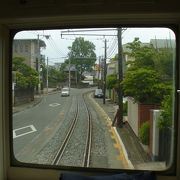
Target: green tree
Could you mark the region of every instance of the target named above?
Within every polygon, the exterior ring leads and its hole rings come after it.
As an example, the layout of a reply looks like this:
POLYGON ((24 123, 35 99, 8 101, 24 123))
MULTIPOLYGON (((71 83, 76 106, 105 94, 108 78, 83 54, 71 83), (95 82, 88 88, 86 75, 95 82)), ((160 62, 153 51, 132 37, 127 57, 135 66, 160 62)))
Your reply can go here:
POLYGON ((172 98, 173 100, 172 95, 166 95, 164 98, 164 99, 161 104, 162 111, 159 119, 158 124, 159 128, 162 129, 166 128, 171 127, 172 123, 172 112, 173 108, 172 103, 172 101, 173 103, 172 98))
POLYGON ((135 38, 133 42, 132 43, 128 43, 127 49, 128 48, 132 51, 129 53, 127 53, 131 56, 135 58, 135 60, 130 62, 131 66, 131 68, 135 68, 140 67, 140 68, 145 67, 145 68, 149 67, 150 68, 154 68, 154 61, 156 53, 155 49, 151 45, 149 46, 148 44, 148 46, 140 42, 139 38, 135 38))
POLYGON ((153 46, 149 45, 142 44, 139 40, 139 38, 135 38, 133 42, 128 44, 128 48, 132 51, 128 54, 133 57, 134 57, 134 61, 130 62, 130 66, 128 68, 124 79, 122 83, 125 96, 129 96, 133 97, 135 101, 142 103, 153 103, 160 104, 164 97, 164 95, 169 95, 170 91, 172 88, 172 79, 173 67, 172 59, 173 57, 172 50, 168 49, 160 49, 157 51, 153 46))
POLYGON ((31 87, 36 87, 34 86, 38 85, 38 72, 35 70, 31 68, 31 67, 24 63, 25 59, 21 57, 15 57, 14 56, 13 61, 12 69, 15 74, 16 78, 15 79, 17 88, 18 87, 24 88, 31 87))
POLYGON ((135 102, 145 103, 148 104, 153 104, 151 103, 159 104, 162 100, 164 96, 165 95, 169 94, 170 90, 170 87, 161 82, 161 80, 160 76, 155 70, 142 68, 138 68, 136 69, 127 71, 126 75, 123 81, 122 82, 124 94, 126 96, 130 96, 134 98, 135 102))
POLYGON ((95 47, 95 46, 92 42, 84 40, 83 36, 78 38, 76 38, 74 42, 73 42, 71 47, 69 47, 68 60, 66 61, 68 64, 69 60, 71 64, 74 64, 80 75, 80 80, 82 77, 82 75, 84 71, 88 71, 91 72, 96 60, 95 47))
POLYGON ((133 42, 128 44, 127 49, 128 47, 131 51, 130 53, 126 53, 129 55, 133 57, 136 60, 129 62, 130 66, 130 69, 137 68, 150 68, 155 70, 160 73, 161 76, 163 81, 172 81, 173 71, 173 51, 172 49, 162 48, 157 50, 151 45, 147 45, 140 42, 139 38, 135 38, 133 42))
POLYGON ((107 89, 111 89, 116 88, 118 82, 117 79, 117 75, 115 74, 111 74, 107 76, 106 81, 107 89))
POLYGON ((155 63, 155 69, 161 74, 162 78, 166 81, 172 81, 173 75, 173 50, 171 49, 163 48, 165 49, 161 49, 156 53, 156 57, 154 61, 155 63))
POLYGON ((66 81, 67 80, 67 76, 64 71, 64 70, 60 68, 58 69, 54 68, 56 67, 50 66, 49 67, 49 71, 48 75, 49 83, 54 86, 58 85, 58 84, 66 81))

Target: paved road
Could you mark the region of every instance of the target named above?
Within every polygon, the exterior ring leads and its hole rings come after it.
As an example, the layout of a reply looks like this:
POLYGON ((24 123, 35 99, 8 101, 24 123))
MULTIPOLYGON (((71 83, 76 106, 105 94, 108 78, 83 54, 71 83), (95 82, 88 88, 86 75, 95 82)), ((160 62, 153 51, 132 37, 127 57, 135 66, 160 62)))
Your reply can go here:
MULTIPOLYGON (((61 132, 66 130, 65 128, 62 130, 62 124, 68 121, 67 116, 70 112, 69 111, 74 101, 74 97, 81 99, 81 94, 90 90, 88 89, 80 89, 82 90, 75 89, 71 89, 71 95, 68 97, 61 97, 60 93, 44 96, 41 102, 37 105, 33 107, 17 113, 13 114, 13 123, 14 143, 14 147, 15 157, 19 160, 25 162, 31 162, 32 158, 34 163, 45 163, 49 164, 50 161, 47 159, 53 154, 52 152, 55 146, 52 146, 56 140, 59 142, 58 136, 63 136, 61 132), (53 143, 49 141, 53 138, 55 139, 53 143), (60 128, 62 131, 60 132, 59 133, 60 128), (60 134, 57 136, 56 134, 60 134)), ((114 148, 114 139, 111 139, 112 135, 109 131, 109 127, 107 126, 107 122, 103 120, 103 117, 99 112, 96 106, 93 108, 91 108, 92 113, 92 117, 97 128, 94 133, 96 133, 93 138, 94 143, 93 148, 93 155, 94 159, 91 164, 95 167, 101 167, 122 168, 123 164, 122 159, 118 160, 117 158, 118 154, 117 148, 114 148), (99 117, 102 120, 98 121, 99 117)), ((79 117, 83 122, 87 118, 79 117)), ((81 116, 82 114, 83 108, 80 106, 81 116)))
POLYGON ((57 123, 59 122, 56 122, 61 120, 60 115, 61 117, 64 112, 64 108, 63 107, 70 105, 71 100, 71 96, 65 98, 60 96, 60 93, 46 96, 44 96, 41 102, 37 105, 24 111, 17 113, 13 115, 13 137, 15 145, 14 146, 14 152, 16 153, 18 152, 25 146, 34 138, 38 136, 43 130, 47 130, 49 125, 52 124, 57 123))
POLYGON ((72 94, 68 97, 61 97, 61 93, 59 92, 43 96, 42 100, 37 105, 19 112, 17 110, 17 112, 13 114, 13 141, 14 145, 13 148, 14 152, 17 157, 20 155, 27 154, 25 147, 30 144, 30 143, 34 145, 34 150, 38 151, 42 146, 48 142, 50 138, 52 138, 58 128, 65 117, 69 112, 67 111, 69 110, 72 103, 73 96, 76 96, 84 91, 84 92, 89 90, 87 89, 80 90, 74 89, 72 88, 70 93, 72 94))
MULTIPOLYGON (((56 94, 45 96, 41 102, 41 103, 33 107, 33 105, 40 101, 38 96, 34 102, 13 108, 13 129, 15 130, 14 135, 14 151, 18 160, 21 160, 20 155, 23 157, 22 162, 31 162, 29 160, 25 161, 24 157, 29 153, 35 152, 42 148, 48 141, 53 135, 53 134, 60 123, 58 120, 63 118, 63 113, 69 109, 65 104, 70 97, 61 97, 59 92, 55 92, 56 94), (41 117, 39 114, 38 109, 42 109, 41 117), (54 115, 59 115, 60 118, 56 118, 54 115), (16 130, 19 128, 24 128, 25 129, 16 130), (40 116, 40 120, 36 119, 40 116), (28 132, 30 134, 25 134, 28 132)), ((141 146, 137 141, 138 141, 127 122, 122 128, 116 128, 117 131, 124 145, 127 156, 127 158, 134 167, 138 169, 165 169, 164 164, 162 165, 157 162, 151 162, 147 155, 143 150, 141 146)), ((102 99, 93 98, 99 105, 103 109, 105 114, 113 121, 115 110, 116 104, 106 100, 106 104, 103 104, 102 99)), ((87 91, 87 89, 84 89, 79 92, 87 91)), ((44 154, 46 158, 49 154, 44 154)), ((74 90, 74 96, 76 94, 74 90)))

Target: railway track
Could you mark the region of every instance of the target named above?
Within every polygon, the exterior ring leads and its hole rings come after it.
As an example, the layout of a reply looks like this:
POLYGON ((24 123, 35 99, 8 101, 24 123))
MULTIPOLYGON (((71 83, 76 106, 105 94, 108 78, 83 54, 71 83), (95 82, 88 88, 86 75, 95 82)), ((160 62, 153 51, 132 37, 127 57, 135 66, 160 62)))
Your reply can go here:
POLYGON ((55 156, 55 157, 52 163, 54 165, 58 165, 62 157, 64 152, 71 137, 75 128, 76 122, 77 124, 77 120, 79 109, 78 103, 77 106, 74 116, 74 117, 68 131, 66 136, 65 136, 64 140, 57 153, 55 156))
POLYGON ((88 129, 86 143, 86 148, 84 156, 84 161, 83 166, 85 167, 89 167, 90 163, 91 148, 92 138, 92 123, 90 110, 89 110, 86 102, 85 101, 85 93, 83 96, 86 107, 87 112, 88 116, 88 129))
MULTIPOLYGON (((83 127, 77 127, 78 122, 82 113, 80 113, 78 101, 77 104, 76 109, 74 115, 74 116, 68 130, 66 135, 61 145, 54 158, 52 162, 53 165, 60 165, 62 160, 63 156, 67 156, 65 154, 66 151, 70 151, 73 149, 68 149, 68 144, 70 143, 71 137, 72 139, 75 135, 76 137, 75 130, 77 128, 85 128, 83 127)), ((92 127, 91 114, 85 101, 85 95, 81 96, 82 100, 81 101, 83 102, 85 109, 87 118, 82 119, 85 120, 87 119, 87 127, 85 131, 87 132, 86 135, 84 142, 81 144, 85 144, 83 155, 83 157, 81 165, 83 167, 89 167, 90 165, 91 148, 92 136, 92 127)), ((80 152, 78 153, 83 153, 81 152, 80 152)))

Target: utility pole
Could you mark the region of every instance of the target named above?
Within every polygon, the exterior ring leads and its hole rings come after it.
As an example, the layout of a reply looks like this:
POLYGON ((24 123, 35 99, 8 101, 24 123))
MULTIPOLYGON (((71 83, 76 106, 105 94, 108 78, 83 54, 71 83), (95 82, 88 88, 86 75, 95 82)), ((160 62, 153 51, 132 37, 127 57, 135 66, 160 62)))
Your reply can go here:
POLYGON ((47 72, 46 76, 47 74, 46 81, 47 93, 48 95, 48 56, 47 58, 47 72))
POLYGON ((98 76, 98 88, 100 88, 100 81, 99 83, 100 79, 100 74, 101 62, 101 58, 99 56, 99 66, 97 66, 98 76))
POLYGON ((39 80, 38 85, 38 94, 40 94, 41 82, 41 76, 40 72, 41 70, 40 65, 41 61, 40 60, 41 56, 40 56, 41 54, 40 47, 41 49, 40 44, 40 36, 45 37, 47 39, 49 39, 50 35, 43 35, 45 34, 41 35, 38 34, 37 36, 37 40, 38 54, 38 58, 36 63, 38 63, 37 67, 38 75, 38 82, 39 80))
POLYGON ((107 51, 107 41, 105 38, 105 48, 104 61, 104 72, 103 85, 103 104, 105 104, 106 90, 106 77, 107 71, 106 73, 107 69, 106 65, 107 51))
POLYGON ((118 41, 118 101, 119 115, 117 119, 117 125, 118 127, 122 127, 123 121, 123 98, 122 85, 119 84, 122 82, 123 78, 123 62, 122 47, 122 28, 119 28, 117 29, 118 33, 117 31, 118 41))
MULTIPOLYGON (((92 31, 96 32, 94 31, 113 31, 117 29, 112 28, 110 29, 97 29, 81 30, 66 30, 61 32, 61 38, 66 35, 66 36, 71 35, 76 36, 74 35, 83 36, 96 36, 100 37, 100 36, 104 38, 107 37, 112 37, 116 36, 117 38, 117 35, 111 34, 104 34, 106 33, 101 34, 97 33, 99 34, 91 33, 83 33, 87 31, 89 32, 92 31), (81 33, 76 33, 79 32, 81 33)), ((105 105, 105 96, 106 80, 106 62, 107 56, 106 58, 107 54, 106 56, 107 47, 106 47, 105 48, 105 52, 104 63, 103 65, 104 69, 103 76, 101 76, 101 80, 103 81, 103 89, 104 93, 103 91, 104 95, 103 102, 105 105)), ((105 46, 106 46, 106 40, 105 41, 105 46)))
POLYGON ((38 94, 40 94, 40 86, 41 88, 40 79, 40 46, 39 33, 37 36, 37 40, 38 54, 38 62, 37 60, 38 66, 37 65, 38 69, 37 67, 38 72, 38 94))
POLYGON ((69 58, 69 89, 70 91, 71 83, 71 67, 70 69, 71 63, 69 58))

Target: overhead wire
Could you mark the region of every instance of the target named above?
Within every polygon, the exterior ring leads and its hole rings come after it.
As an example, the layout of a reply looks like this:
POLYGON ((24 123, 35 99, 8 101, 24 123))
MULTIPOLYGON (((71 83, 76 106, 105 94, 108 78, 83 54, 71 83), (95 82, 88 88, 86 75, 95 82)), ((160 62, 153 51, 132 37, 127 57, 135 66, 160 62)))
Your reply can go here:
POLYGON ((118 46, 118 42, 116 38, 114 38, 113 43, 112 43, 110 48, 107 53, 107 57, 110 58, 112 58, 115 54, 116 52, 114 51, 116 51, 118 46))
MULTIPOLYGON (((108 52, 107 54, 109 54, 107 58, 109 58, 109 59, 116 55, 117 54, 118 46, 118 39, 113 38, 115 39, 114 40, 111 46, 112 47, 108 52)), ((122 34, 125 34, 123 33, 127 32, 127 28, 123 28, 123 30, 122 34)), ((123 37, 122 38, 123 40, 123 37)))
POLYGON ((55 42, 50 35, 50 38, 48 40, 51 46, 56 52, 57 53, 61 55, 61 56, 65 56, 64 52, 59 49, 55 42))

